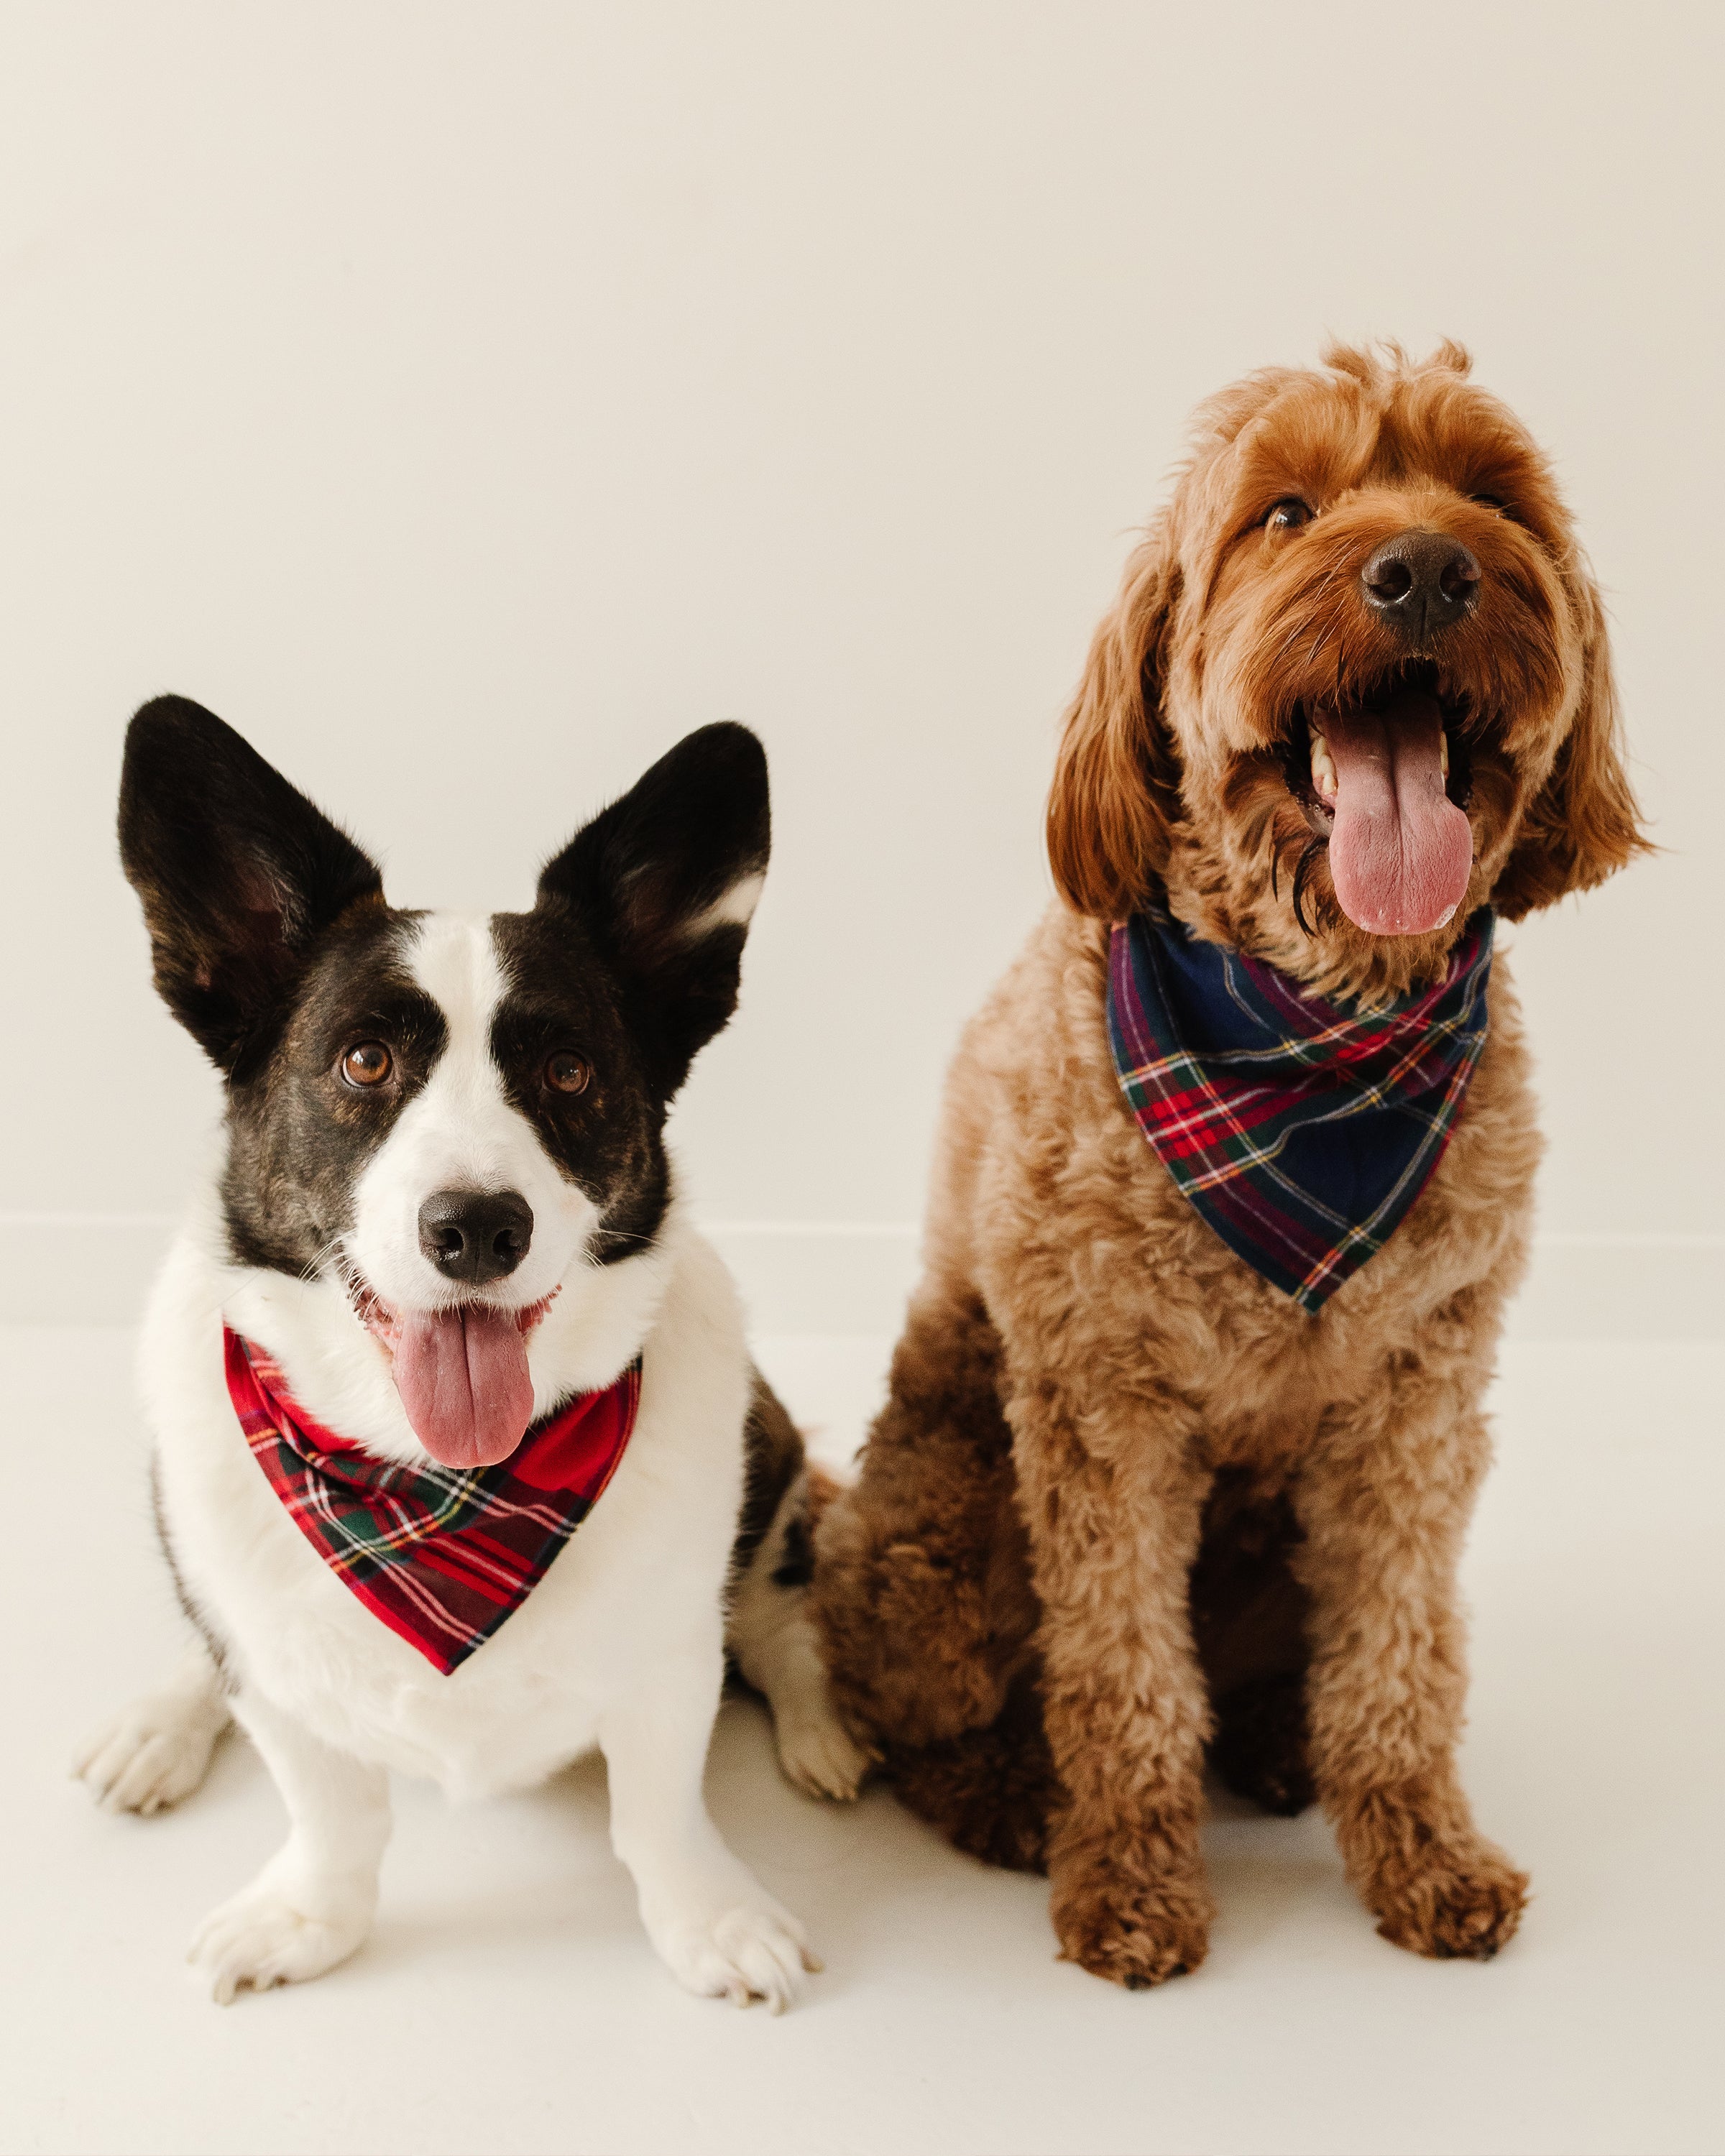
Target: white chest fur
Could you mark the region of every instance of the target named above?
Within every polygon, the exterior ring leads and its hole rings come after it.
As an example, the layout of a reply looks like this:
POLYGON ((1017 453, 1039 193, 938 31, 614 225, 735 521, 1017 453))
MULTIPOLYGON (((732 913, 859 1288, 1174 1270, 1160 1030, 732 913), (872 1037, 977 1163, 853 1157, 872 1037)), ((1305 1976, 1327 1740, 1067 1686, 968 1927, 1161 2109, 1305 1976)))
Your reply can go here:
POLYGON ((534 1783, 593 1745, 608 1705, 662 1684, 678 1662, 707 1667, 721 1650, 723 1589, 741 1499, 748 1368, 740 1313, 729 1278, 711 1250, 685 1226, 669 1235, 649 1261, 632 1260, 594 1281, 608 1305, 602 1327, 568 1289, 531 1354, 536 1388, 608 1383, 639 1351, 644 1360, 639 1410, 632 1439, 603 1496, 519 1609, 460 1667, 446 1676, 372 1615, 295 1526, 249 1452, 228 1394, 222 1359, 221 1315, 271 1352, 309 1412, 348 1432, 398 1414, 377 1349, 330 1299, 332 1293, 220 1265, 194 1230, 177 1245, 147 1317, 141 1363, 146 1401, 156 1431, 163 1520, 185 1589, 223 1644, 234 1679, 342 1753, 437 1781, 459 1797, 534 1783))

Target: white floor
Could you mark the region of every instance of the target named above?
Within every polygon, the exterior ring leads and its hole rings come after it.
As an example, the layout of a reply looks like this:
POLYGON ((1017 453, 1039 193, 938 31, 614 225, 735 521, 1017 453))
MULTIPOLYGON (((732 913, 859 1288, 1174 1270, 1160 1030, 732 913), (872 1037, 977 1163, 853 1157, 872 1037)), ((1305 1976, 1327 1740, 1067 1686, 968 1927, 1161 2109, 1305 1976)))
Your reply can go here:
MULTIPOLYGON (((726 1709, 710 1770, 713 1806, 731 1838, 808 1923, 829 1964, 802 2008, 778 2021, 683 1996, 650 1956, 605 1840, 603 1774, 588 1765, 535 1794, 466 1812, 404 1787, 377 1935, 350 1964, 315 1984, 214 2008, 180 1959, 194 1922, 270 1851, 280 1814, 256 1760, 230 1740, 206 1789, 178 1813, 146 1821, 100 1815, 64 1773, 76 1738, 160 1664, 177 1625, 152 1549, 123 1334, 65 1329, 0 1333, 10 1552, 4 1570, 0 2004, 0 2147, 8 2152, 726 2152, 764 2156, 1127 2156, 1127 2152, 1635 2152, 1635 2156, 1725 2150, 1725 1887, 1719 1862, 1725 1766, 1725 1351, 1698 1348, 1522 1347, 1509 1352, 1499 1396, 1501 1454, 1470 1553, 1476 1674, 1466 1774, 1483 1820, 1534 1872, 1537 1897, 1519 1941, 1491 1966, 1423 1964, 1379 1942, 1345 1887, 1322 1822, 1274 1823, 1219 1805, 1209 1841, 1222 1916, 1206 1968, 1158 1993, 1125 1994, 1055 1962, 1041 1882, 990 1872, 952 1852, 876 1792, 849 1813, 809 1804, 778 1781, 760 1714, 743 1703, 726 1709)), ((879 1386, 886 1342, 768 1340, 762 1360, 831 1455, 856 1441, 879 1386)))

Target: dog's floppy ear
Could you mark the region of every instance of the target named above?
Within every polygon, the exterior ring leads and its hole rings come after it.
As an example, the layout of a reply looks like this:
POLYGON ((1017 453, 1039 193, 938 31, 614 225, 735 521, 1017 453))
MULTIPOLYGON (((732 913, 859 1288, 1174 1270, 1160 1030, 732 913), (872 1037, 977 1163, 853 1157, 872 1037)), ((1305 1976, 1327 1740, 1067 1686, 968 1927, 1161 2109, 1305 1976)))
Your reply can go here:
POLYGON ((1644 834, 1624 762, 1620 722, 1602 602, 1590 580, 1579 577, 1575 596, 1585 624, 1582 685, 1576 712, 1547 778, 1526 812, 1518 834, 1491 896, 1495 908, 1511 921, 1599 883, 1640 854, 1655 850, 1644 834))
POLYGON ((220 719, 187 699, 166 696, 145 705, 132 719, 126 737, 120 794, 119 835, 123 870, 141 900, 152 946, 156 984, 169 1007, 223 1071, 239 1075, 267 1043, 321 935, 354 904, 382 901, 380 870, 360 849, 220 719))
POLYGON ((540 906, 572 909, 616 968, 630 998, 631 1019, 649 1054, 655 1081, 667 1099, 679 1088, 697 1050, 725 1026, 737 1005, 742 949, 768 862, 770 824, 767 760, 760 742, 746 726, 728 722, 710 725, 686 737, 649 769, 630 791, 592 820, 543 869, 537 890, 540 906))
POLYGON ((1171 827, 1179 814, 1178 760, 1161 712, 1167 639, 1179 581, 1166 521, 1133 553, 1118 600, 1093 639, 1081 685, 1065 718, 1047 814, 1047 844, 1054 878, 1064 898, 1080 912, 1110 920, 1122 918, 1143 901, 1151 880, 1166 867, 1171 827))

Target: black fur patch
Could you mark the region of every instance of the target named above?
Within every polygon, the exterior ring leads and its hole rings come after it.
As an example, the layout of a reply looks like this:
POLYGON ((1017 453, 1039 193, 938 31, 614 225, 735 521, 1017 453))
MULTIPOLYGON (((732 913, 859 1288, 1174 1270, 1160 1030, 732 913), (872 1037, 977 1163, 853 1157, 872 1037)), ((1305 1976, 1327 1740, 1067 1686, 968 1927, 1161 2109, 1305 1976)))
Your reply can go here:
POLYGON ((189 700, 168 696, 142 706, 129 726, 120 788, 119 834, 123 869, 141 897, 151 939, 156 983, 167 1004, 224 1074, 256 1070, 270 1052, 299 980, 326 931, 354 908, 382 904, 378 867, 341 831, 218 718, 189 700))
POLYGON ((403 947, 418 916, 373 908, 331 930, 294 1001, 272 1056, 260 1070, 229 1081, 229 1152, 221 1186, 234 1261, 305 1276, 316 1271, 352 1222, 353 1194, 358 1178, 410 1100, 424 1088, 446 1042, 444 1014, 407 971, 403 947), (375 1089, 357 1090, 341 1077, 339 1065, 347 1046, 373 1038, 388 1045, 392 1055, 392 1075, 375 1089))
POLYGON ((630 792, 588 824, 541 874, 536 911, 565 911, 579 921, 614 968, 624 1018, 640 1046, 649 1081, 667 1102, 680 1090, 696 1053, 727 1023, 736 1007, 746 927, 726 921, 695 934, 702 915, 746 877, 765 871, 771 843, 767 766, 761 744, 746 727, 727 723, 700 728, 659 760, 630 792))
POLYGON ((806 1587, 812 1580, 814 1574, 814 1547, 807 1522, 799 1515, 788 1522, 783 1545, 783 1555, 772 1576, 774 1585, 789 1589, 806 1587))
POLYGON ((351 1220, 353 1185, 408 1101, 422 1086, 445 1040, 444 1018, 408 973, 401 948, 412 916, 387 908, 377 867, 353 842, 220 720, 189 701, 168 696, 143 707, 128 729, 119 816, 122 864, 142 900, 161 993, 228 1079, 230 1143, 222 1186, 231 1253, 237 1262, 301 1276, 317 1270, 351 1220), (338 1069, 347 1047, 373 1037, 389 1044, 394 1065, 386 1083, 367 1091, 347 1084, 338 1069))
POLYGON ((624 1018, 621 990, 612 968, 583 923, 561 909, 541 907, 530 913, 493 916, 493 938, 509 985, 492 1020, 491 1047, 508 1100, 531 1122, 548 1157, 599 1209, 603 1221, 592 1255, 605 1264, 629 1256, 654 1240, 670 1199, 670 1173, 661 1136, 668 1103, 647 1067, 641 1046, 624 1018), (583 1093, 559 1093, 545 1081, 546 1061, 557 1050, 574 1050, 590 1065, 593 1075, 583 1093))
POLYGON ((595 818, 543 869, 531 913, 494 916, 493 934, 510 987, 493 1021, 492 1047, 511 1101, 533 1122, 549 1155, 602 1210, 595 1258, 612 1263, 651 1243, 662 1221, 670 1184, 661 1136, 666 1112, 696 1053, 726 1023, 737 1004, 745 927, 721 921, 700 932, 701 916, 743 878, 765 871, 770 840, 766 760, 757 740, 739 725, 701 728, 662 757, 628 793, 595 818), (580 1055, 594 1073, 584 1093, 562 1095, 544 1082, 546 1059, 558 1049, 580 1055))
MULTIPOLYGON (((800 1433, 763 1375, 757 1368, 752 1373, 752 1393, 745 1428, 745 1489, 732 1565, 733 1580, 747 1571, 769 1530, 786 1494, 804 1466, 804 1450, 800 1433)), ((792 1522, 791 1532, 801 1531, 806 1543, 807 1527, 799 1517, 792 1522)))

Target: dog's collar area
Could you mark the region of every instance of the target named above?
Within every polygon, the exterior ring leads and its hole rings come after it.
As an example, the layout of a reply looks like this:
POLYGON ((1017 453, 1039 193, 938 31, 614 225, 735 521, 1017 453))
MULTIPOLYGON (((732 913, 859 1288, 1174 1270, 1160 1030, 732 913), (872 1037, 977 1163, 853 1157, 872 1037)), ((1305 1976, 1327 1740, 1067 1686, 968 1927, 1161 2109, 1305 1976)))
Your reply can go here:
POLYGON ((279 1367, 263 1349, 224 1327, 224 1362, 228 1394, 253 1457, 297 1527, 345 1587, 381 1621, 446 1675, 459 1666, 518 1609, 609 1484, 634 1431, 642 1368, 639 1358, 606 1389, 575 1396, 532 1427, 505 1463, 464 1471, 381 1461, 317 1422, 295 1399, 279 1367))
POLYGON ((1485 1042, 1493 921, 1489 908, 1474 916, 1440 980, 1370 1013, 1310 994, 1268 964, 1194 937, 1158 902, 1111 932, 1106 1013, 1116 1075, 1130 1111, 1182 1194, 1226 1245, 1266 1280, 1312 1313, 1382 1247, 1413 1205, 1443 1156, 1485 1042))

